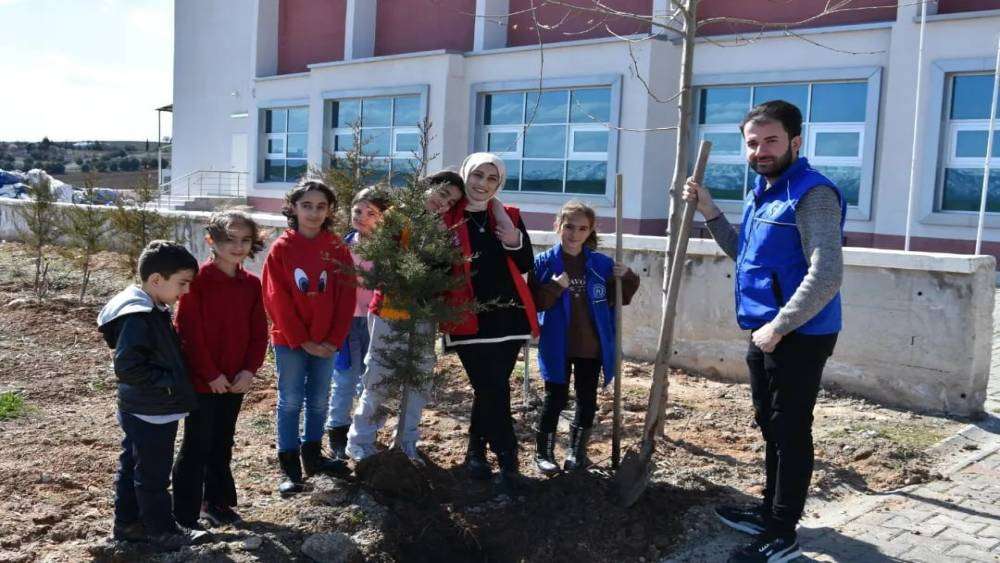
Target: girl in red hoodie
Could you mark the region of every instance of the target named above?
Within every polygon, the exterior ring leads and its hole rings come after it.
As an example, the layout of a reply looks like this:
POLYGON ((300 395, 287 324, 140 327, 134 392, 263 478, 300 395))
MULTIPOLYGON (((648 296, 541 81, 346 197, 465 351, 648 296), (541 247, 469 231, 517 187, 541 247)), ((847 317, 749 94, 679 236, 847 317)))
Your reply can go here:
POLYGON ((235 484, 230 466, 236 423, 243 399, 264 359, 267 345, 267 327, 261 294, 261 281, 243 268, 244 260, 252 257, 264 247, 260 230, 252 218, 243 212, 232 210, 213 214, 207 226, 205 240, 211 251, 211 258, 202 265, 187 294, 180 298, 175 321, 193 385, 198 394, 198 408, 185 419, 182 447, 173 470, 174 508, 175 518, 182 526, 201 529, 198 523, 199 514, 214 525, 231 524, 241 520, 233 508, 237 504, 235 484))
POLYGON ((339 236, 331 231, 336 201, 334 192, 320 180, 303 179, 287 194, 282 212, 287 217, 289 228, 272 244, 263 269, 264 306, 272 322, 271 333, 278 376, 277 429, 278 458, 286 480, 278 486, 282 495, 302 491, 302 469, 308 475, 323 472, 338 472, 346 470, 346 462, 322 457, 321 450, 335 355, 348 334, 356 304, 355 277, 350 252, 339 236), (305 420, 301 437, 299 430, 303 406, 305 410, 305 420))

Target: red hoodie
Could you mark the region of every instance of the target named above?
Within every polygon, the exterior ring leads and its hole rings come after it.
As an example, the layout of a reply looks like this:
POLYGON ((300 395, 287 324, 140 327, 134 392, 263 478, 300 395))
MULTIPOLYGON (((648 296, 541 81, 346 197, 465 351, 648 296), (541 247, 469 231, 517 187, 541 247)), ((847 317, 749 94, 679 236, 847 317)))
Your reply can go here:
POLYGON ((356 282, 353 270, 353 262, 348 248, 336 235, 324 230, 310 240, 293 229, 288 229, 272 244, 264 265, 262 278, 265 308, 271 320, 271 339, 273 344, 299 349, 304 342, 328 343, 339 349, 348 334, 356 303, 356 282))
POLYGON ((222 374, 232 383, 237 373, 243 370, 255 373, 263 363, 267 346, 267 323, 263 307, 261 283, 257 277, 239 267, 234 277, 230 277, 210 261, 201 266, 198 274, 191 284, 189 293, 182 296, 178 304, 175 322, 189 370, 189 376, 196 391, 200 393, 212 393, 208 383, 222 374))

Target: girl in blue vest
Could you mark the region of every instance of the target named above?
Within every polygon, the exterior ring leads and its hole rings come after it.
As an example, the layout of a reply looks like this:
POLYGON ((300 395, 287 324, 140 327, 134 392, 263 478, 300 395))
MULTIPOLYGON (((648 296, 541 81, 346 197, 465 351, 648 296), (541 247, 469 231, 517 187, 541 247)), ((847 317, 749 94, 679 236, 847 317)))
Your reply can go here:
POLYGON ((541 418, 536 436, 536 464, 541 472, 548 475, 560 471, 554 455, 555 434, 559 417, 568 400, 569 381, 573 379, 576 401, 576 413, 571 427, 570 442, 564 466, 566 470, 585 469, 590 463, 586 456, 586 450, 595 414, 599 373, 603 367, 605 386, 614 376, 615 349, 614 300, 616 275, 623 278, 622 293, 623 303, 628 304, 640 284, 638 276, 627 267, 596 251, 595 210, 580 202, 572 201, 565 204, 557 215, 554 225, 560 241, 549 250, 536 256, 534 272, 529 275, 529 284, 537 307, 541 333, 538 348, 539 369, 545 382, 546 393, 541 418))

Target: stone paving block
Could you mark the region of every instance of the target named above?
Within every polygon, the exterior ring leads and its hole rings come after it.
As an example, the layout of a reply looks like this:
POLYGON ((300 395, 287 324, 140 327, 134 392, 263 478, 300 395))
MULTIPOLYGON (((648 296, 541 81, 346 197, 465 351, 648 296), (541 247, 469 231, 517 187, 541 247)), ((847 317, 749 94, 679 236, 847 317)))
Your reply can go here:
POLYGON ((932 551, 923 546, 918 546, 900 555, 899 558, 905 561, 919 563, 965 563, 965 560, 957 557, 950 557, 938 552, 932 551))
POLYGON ((954 542, 960 544, 978 548, 988 550, 997 545, 1000 541, 994 538, 969 534, 956 529, 948 528, 936 535, 935 539, 954 542))
MULTIPOLYGON (((980 537, 986 537, 1000 539, 1000 523, 995 520, 991 520, 988 522, 995 522, 991 525, 987 522, 987 526, 976 533, 980 537)), ((985 522, 985 520, 979 517, 969 518, 979 522, 985 522)))
MULTIPOLYGON (((968 534, 974 535, 980 530, 987 526, 981 521, 961 519, 963 514, 959 512, 952 512, 946 515, 944 514, 939 514, 926 521, 923 525, 941 525, 942 529, 947 528, 955 529, 968 534)), ((942 530, 938 530, 929 534, 934 536, 942 530)))
POLYGON ((967 561, 986 562, 996 562, 997 556, 985 550, 978 549, 965 545, 959 545, 950 550, 945 555, 952 557, 957 557, 967 561))
POLYGON ((907 532, 905 532, 896 538, 891 543, 897 542, 911 545, 917 547, 923 547, 930 551, 943 554, 959 543, 952 539, 936 537, 929 537, 921 535, 917 535, 907 532))

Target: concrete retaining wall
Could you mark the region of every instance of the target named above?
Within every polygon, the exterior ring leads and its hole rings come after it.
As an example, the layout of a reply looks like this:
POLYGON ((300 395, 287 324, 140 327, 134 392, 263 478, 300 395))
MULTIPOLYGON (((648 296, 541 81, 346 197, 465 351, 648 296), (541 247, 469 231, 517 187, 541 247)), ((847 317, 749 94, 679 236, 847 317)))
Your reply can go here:
MULTIPOLYGON (((885 404, 923 411, 971 414, 982 411, 986 395, 991 350, 995 260, 991 257, 846 248, 843 295, 845 328, 825 372, 824 382, 885 404)), ((711 240, 695 239, 690 241, 678 311, 674 362, 678 367, 720 378, 741 381, 748 377, 744 359, 748 335, 737 327, 734 313, 733 264, 711 240)), ((625 236, 625 262, 641 276, 642 286, 624 315, 624 343, 626 356, 649 360, 655 356, 660 321, 665 239, 659 237, 625 236)), ((202 228, 207 212, 174 212, 181 220, 178 230, 199 260, 207 257, 202 228)), ((15 207, 22 203, 0 198, 0 239, 17 240, 15 207)), ((552 232, 531 232, 538 252, 555 242, 552 232)), ((283 217, 258 213, 255 218, 279 232, 285 224, 283 217)), ((612 255, 613 237, 601 236, 602 250, 612 255)), ((263 254, 249 268, 259 272, 263 254)))

